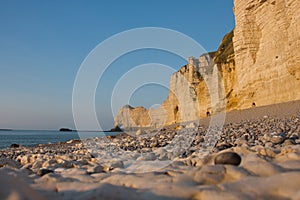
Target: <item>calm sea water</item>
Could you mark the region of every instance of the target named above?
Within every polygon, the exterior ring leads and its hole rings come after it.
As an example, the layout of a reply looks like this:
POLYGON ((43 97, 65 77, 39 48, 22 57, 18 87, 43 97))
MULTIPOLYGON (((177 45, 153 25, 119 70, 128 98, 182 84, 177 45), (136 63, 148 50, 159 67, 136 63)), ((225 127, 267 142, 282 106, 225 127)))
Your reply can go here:
POLYGON ((105 135, 116 135, 120 133, 116 132, 78 132, 80 133, 74 132, 61 132, 57 131, 37 130, 13 130, 9 131, 0 131, 0 149, 8 148, 11 144, 15 143, 16 144, 20 144, 24 146, 30 146, 40 144, 45 144, 61 142, 65 142, 74 139, 80 139, 98 137, 102 137, 105 135))

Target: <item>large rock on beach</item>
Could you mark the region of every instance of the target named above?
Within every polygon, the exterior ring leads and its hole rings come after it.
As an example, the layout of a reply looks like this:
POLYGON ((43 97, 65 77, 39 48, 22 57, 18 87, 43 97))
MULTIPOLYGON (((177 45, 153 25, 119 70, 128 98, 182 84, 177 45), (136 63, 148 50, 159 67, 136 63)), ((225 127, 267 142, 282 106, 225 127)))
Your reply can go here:
POLYGON ((219 164, 224 165, 228 164, 230 165, 234 165, 238 166, 241 162, 241 156, 238 154, 234 152, 224 152, 219 154, 215 157, 214 162, 215 164, 219 164))

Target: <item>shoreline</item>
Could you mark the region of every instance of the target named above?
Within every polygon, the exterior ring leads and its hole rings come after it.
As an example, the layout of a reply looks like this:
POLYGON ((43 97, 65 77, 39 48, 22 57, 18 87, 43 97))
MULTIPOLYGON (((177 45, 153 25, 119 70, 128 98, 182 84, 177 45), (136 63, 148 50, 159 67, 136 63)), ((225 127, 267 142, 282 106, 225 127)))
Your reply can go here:
MULTIPOLYGON (((265 116, 276 117, 280 118, 300 114, 300 100, 296 101, 293 101, 276 104, 256 107, 240 110, 235 110, 224 113, 225 117, 224 125, 231 123, 241 123, 248 120, 254 120, 258 118, 262 118, 265 116)), ((90 133, 118 133, 113 136, 127 134, 125 129, 123 132, 118 132, 109 130, 105 131, 80 130, 74 130, 67 132, 56 130, 32 130, 10 129, 0 129, 0 134, 2 130, 3 131, 49 131, 65 133, 84 133, 82 132, 90 133)), ((185 126, 189 124, 194 123, 199 124, 199 126, 208 127, 212 117, 208 117, 198 120, 194 120, 192 121, 173 124, 162 127, 162 129, 173 129, 177 126, 183 125, 185 126)), ((147 133, 156 129, 149 127, 144 128, 142 127, 137 127, 131 132, 130 136, 134 132, 140 129, 147 130, 147 133)), ((25 147, 29 147, 41 145, 41 144, 35 144, 29 145, 17 144, 25 147)), ((0 149, 1 150, 7 149, 12 144, 7 144, 9 145, 5 148, 0 149)), ((57 143, 63 143, 62 141, 57 143)), ((49 144, 55 144, 54 142, 49 144)), ((41 143, 46 144, 48 143, 41 143)))
POLYGON ((27 146, 33 146, 41 144, 57 143, 61 142, 65 142, 72 139, 76 139, 92 137, 98 137, 110 135, 115 135, 120 133, 118 132, 104 132, 100 131, 96 132, 82 132, 61 132, 57 130, 13 130, 9 131, 6 131, 0 132, 0 149, 4 149, 8 148, 12 145, 14 146, 18 145, 26 147, 27 146))

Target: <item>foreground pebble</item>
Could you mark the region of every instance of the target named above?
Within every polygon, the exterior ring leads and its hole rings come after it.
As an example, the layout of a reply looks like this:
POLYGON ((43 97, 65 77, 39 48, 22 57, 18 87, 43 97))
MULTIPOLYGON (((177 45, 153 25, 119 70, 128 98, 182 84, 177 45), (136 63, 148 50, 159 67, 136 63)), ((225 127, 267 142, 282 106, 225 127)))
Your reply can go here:
POLYGON ((54 171, 53 170, 45 169, 41 169, 37 171, 37 175, 39 176, 43 176, 49 173, 53 173, 54 171))
POLYGON ((214 162, 216 164, 220 164, 224 165, 228 164, 230 165, 234 165, 238 166, 241 162, 241 156, 234 152, 224 152, 226 153, 221 153, 215 157, 214 162))

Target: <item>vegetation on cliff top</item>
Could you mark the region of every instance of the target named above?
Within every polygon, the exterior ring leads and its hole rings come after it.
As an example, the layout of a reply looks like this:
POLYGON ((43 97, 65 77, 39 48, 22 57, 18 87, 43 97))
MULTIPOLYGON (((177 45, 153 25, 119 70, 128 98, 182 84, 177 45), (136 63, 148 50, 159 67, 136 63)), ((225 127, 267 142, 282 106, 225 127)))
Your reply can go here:
POLYGON ((222 40, 222 41, 218 49, 214 54, 213 56, 214 58, 214 62, 218 64, 219 63, 224 63, 228 62, 232 60, 234 60, 234 58, 230 58, 230 56, 234 54, 233 39, 234 33, 233 29, 230 33, 226 34, 222 40))

